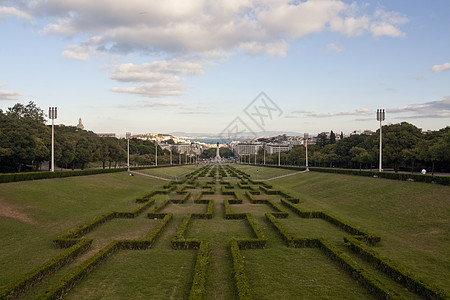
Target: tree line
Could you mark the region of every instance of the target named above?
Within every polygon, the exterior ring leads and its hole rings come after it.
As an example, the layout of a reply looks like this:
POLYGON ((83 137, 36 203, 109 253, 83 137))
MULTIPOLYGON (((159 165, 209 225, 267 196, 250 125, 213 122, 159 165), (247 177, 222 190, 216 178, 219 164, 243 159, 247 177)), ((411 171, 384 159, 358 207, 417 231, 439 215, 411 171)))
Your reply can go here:
MULTIPOLYGON (((51 141, 51 126, 45 124, 46 119, 44 111, 31 101, 26 105, 18 103, 3 112, 0 108, 0 172, 39 170, 43 162, 50 161, 51 141)), ((425 168, 432 172, 437 171, 450 171, 450 126, 431 133, 423 134, 419 128, 406 122, 383 126, 383 167, 397 170, 406 170, 415 171, 425 168)), ((72 169, 85 168, 89 166, 99 166, 105 168, 116 167, 127 160, 127 140, 113 137, 100 137, 91 131, 81 130, 74 126, 57 125, 55 129, 55 164, 57 168, 72 169)), ((333 132, 319 134, 314 145, 308 145, 309 166, 328 167, 377 169, 379 153, 379 130, 373 135, 352 135, 338 140, 333 132)), ((155 163, 155 142, 131 138, 129 142, 130 146, 130 163, 137 165, 149 165, 155 163)), ((280 153, 280 163, 288 165, 305 165, 305 146, 296 144, 289 152, 280 153)), ((158 146, 158 163, 168 164, 170 160, 170 152, 158 146)), ((278 154, 265 154, 266 164, 278 164, 278 154)), ((200 158, 214 158, 216 154, 216 147, 204 151, 200 158)), ((173 150, 173 162, 186 161, 185 156, 173 150)), ((231 149, 222 147, 220 151, 221 157, 232 157, 231 149)), ((263 163, 263 149, 256 156, 257 163, 263 163)), ((252 154, 251 163, 256 158, 252 154)))
MULTIPOLYGON (((437 171, 450 172, 450 126, 430 133, 422 133, 420 129, 409 123, 403 122, 398 124, 385 125, 382 129, 383 157, 383 169, 392 168, 396 172, 400 170, 413 172, 425 168, 433 173, 437 171)), ((337 140, 335 135, 331 130, 330 134, 324 133, 319 134, 314 145, 308 145, 308 161, 310 166, 327 167, 377 169, 379 162, 379 129, 374 135, 357 134, 337 140)), ((280 152, 280 163, 288 165, 305 165, 306 150, 303 145, 296 145, 288 152, 280 152)), ((266 164, 278 164, 278 154, 266 155, 266 164)), ((256 158, 258 164, 264 160, 262 148, 256 158)), ((254 163, 254 156, 250 161, 254 163)))
MULTIPOLYGON (((18 103, 4 112, 0 109, 0 170, 4 172, 18 172, 28 170, 40 170, 42 163, 50 160, 51 144, 51 125, 45 125, 45 112, 32 101, 25 105, 18 103)), ((55 144, 54 151, 56 168, 73 169, 83 169, 89 166, 116 167, 127 160, 127 140, 113 137, 100 137, 91 131, 81 130, 74 126, 56 125, 54 129, 55 144)), ((148 165, 155 163, 155 143, 151 141, 145 141, 133 138, 129 141, 130 151, 130 164, 148 165)), ((158 162, 169 163, 170 157, 170 152, 158 146, 158 162)), ((173 156, 178 154, 174 151, 173 156)))

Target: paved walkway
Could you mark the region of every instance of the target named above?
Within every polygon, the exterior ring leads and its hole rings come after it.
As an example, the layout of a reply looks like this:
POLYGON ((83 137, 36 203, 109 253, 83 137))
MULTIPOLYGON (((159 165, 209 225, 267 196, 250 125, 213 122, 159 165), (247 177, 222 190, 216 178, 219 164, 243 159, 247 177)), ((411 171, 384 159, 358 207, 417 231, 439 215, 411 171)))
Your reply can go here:
POLYGON ((130 173, 136 174, 149 177, 156 179, 167 181, 178 181, 180 180, 173 179, 169 179, 157 176, 146 174, 134 171, 130 171, 130 173))
POLYGON ((307 172, 309 172, 309 170, 303 170, 305 171, 301 171, 288 174, 278 176, 266 179, 254 180, 252 180, 258 182, 261 181, 268 181, 277 179, 286 177, 299 174, 307 172))

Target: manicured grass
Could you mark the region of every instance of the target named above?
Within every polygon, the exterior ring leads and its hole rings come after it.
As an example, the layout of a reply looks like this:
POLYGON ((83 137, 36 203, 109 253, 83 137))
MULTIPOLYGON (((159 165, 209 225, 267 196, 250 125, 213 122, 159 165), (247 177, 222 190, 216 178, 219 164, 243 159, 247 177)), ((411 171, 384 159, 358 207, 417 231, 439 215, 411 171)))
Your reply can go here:
POLYGON ((139 250, 121 251, 110 258, 96 269, 92 274, 78 284, 76 288, 71 291, 66 295, 65 299, 177 299, 187 299, 189 296, 191 276, 195 261, 195 251, 179 251, 166 249, 168 250, 139 250))
POLYGON ((111 211, 125 211, 136 208, 135 199, 149 191, 161 186, 166 182, 142 176, 128 176, 126 172, 116 173, 44 180, 0 184, 0 204, 2 208, 0 214, 0 266, 0 285, 3 285, 19 277, 34 267, 39 265, 61 251, 53 247, 52 240, 73 227, 83 224, 96 217, 111 211))
POLYGON ((280 247, 273 247, 263 250, 246 250, 242 252, 244 257, 249 276, 250 282, 253 288, 255 299, 312 299, 316 298, 325 299, 372 299, 373 297, 362 287, 355 281, 346 274, 337 266, 317 249, 300 249, 280 247))
MULTIPOLYGON (((314 172, 309 172, 271 181, 269 183, 280 189, 288 192, 301 200, 300 207, 309 210, 324 210, 378 235, 382 238, 380 243, 376 250, 418 274, 422 277, 448 290, 450 285, 450 262, 448 258, 450 246, 450 187, 441 185, 345 175, 314 172)), ((250 174, 249 168, 261 170, 261 167, 245 166, 246 172, 250 174)))
POLYGON ((183 165, 181 166, 175 166, 169 167, 142 169, 144 170, 137 170, 136 172, 147 174, 164 178, 176 180, 182 178, 189 173, 198 169, 202 166, 198 165, 183 165))
POLYGON ((252 179, 258 180, 262 180, 271 178, 279 176, 294 173, 298 171, 294 170, 285 169, 277 168, 273 168, 261 166, 243 165, 238 165, 239 170, 241 170, 245 172, 250 175, 252 179))
MULTIPOLYGON (((449 246, 450 187, 344 175, 310 172, 290 176, 268 182, 274 187, 300 199, 298 206, 305 210, 326 211, 367 231, 381 236, 381 242, 372 249, 399 263, 428 281, 448 290, 450 283, 448 253, 449 246)), ((63 233, 111 211, 131 211, 141 206, 134 201, 152 190, 160 190, 169 182, 138 175, 129 176, 124 172, 108 174, 4 184, 0 185, 0 203, 5 209, 0 219, 0 286, 14 280, 62 251, 53 247, 52 240, 63 233)), ((202 187, 185 189, 192 194, 184 203, 170 203, 158 213, 172 213, 173 217, 149 250, 119 250, 104 261, 64 297, 70 299, 126 298, 185 299, 189 297, 198 250, 172 250, 171 242, 187 213, 205 213, 208 205, 194 202, 202 187)), ((247 276, 255 299, 293 298, 370 299, 374 297, 343 269, 318 248, 289 248, 265 216, 266 212, 276 211, 269 204, 252 204, 244 193, 249 190, 239 188, 235 177, 224 177, 225 181, 233 180, 233 189, 243 199, 242 204, 230 204, 232 213, 251 213, 267 239, 266 249, 241 249, 247 276)), ((211 199, 215 203, 212 219, 192 218, 183 238, 208 240, 210 244, 209 261, 206 271, 205 299, 237 299, 237 291, 230 248, 230 239, 255 238, 247 219, 225 219, 224 199, 233 200, 234 195, 221 195, 221 185, 217 180, 214 195, 204 194, 200 199, 211 199)), ((128 219, 115 218, 104 223, 84 236, 93 239, 92 247, 73 262, 47 278, 25 295, 25 300, 37 297, 64 275, 73 270, 114 240, 129 240, 142 239, 162 221, 157 218, 148 218, 147 213, 167 200, 180 200, 184 196, 175 192, 187 183, 169 193, 152 196, 155 202, 137 217, 128 219)), ((269 195, 261 191, 261 195, 255 195, 254 199, 270 199, 290 215, 277 221, 296 238, 320 238, 324 239, 379 277, 388 286, 408 298, 416 297, 363 261, 345 247, 342 238, 350 234, 322 219, 304 219, 280 204, 281 195, 269 195)), ((202 166, 177 166, 139 171, 150 175, 180 179, 202 166)), ((282 169, 235 165, 254 179, 269 178, 294 172, 282 169)), ((202 184, 214 178, 200 176, 196 181, 202 184)), ((255 190, 259 190, 259 184, 250 184, 255 190)))

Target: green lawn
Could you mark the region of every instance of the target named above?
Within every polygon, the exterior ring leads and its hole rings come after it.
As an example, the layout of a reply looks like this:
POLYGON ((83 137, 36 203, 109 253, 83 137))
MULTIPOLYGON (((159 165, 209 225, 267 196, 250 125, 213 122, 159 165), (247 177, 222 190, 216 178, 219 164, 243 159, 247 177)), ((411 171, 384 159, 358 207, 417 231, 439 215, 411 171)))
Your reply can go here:
MULTIPOLYGON (((309 172, 271 181, 269 183, 301 199, 300 207, 310 210, 324 210, 381 236, 381 242, 376 250, 440 286, 449 289, 450 285, 450 262, 449 258, 450 240, 450 187, 434 184, 421 183, 316 172, 309 172)), ((258 167, 260 173, 260 167, 245 166, 246 173, 253 174, 258 167), (248 170, 253 167, 253 171, 248 170)))
MULTIPOLYGON (((450 187, 431 184, 408 182, 344 175, 308 172, 269 181, 272 186, 300 199, 298 206, 305 210, 325 211, 381 237, 381 242, 372 249, 400 264, 441 289, 450 290, 450 262, 447 255, 450 244, 450 187)), ((53 247, 52 240, 69 230, 111 211, 130 211, 139 206, 134 200, 153 190, 161 189, 169 182, 141 175, 129 176, 125 172, 107 174, 13 183, 0 184, 0 286, 5 285, 63 251, 53 247)), ((173 214, 173 218, 164 228, 150 250, 120 250, 107 259, 65 295, 65 299, 123 299, 127 298, 184 299, 189 298, 197 250, 172 250, 171 241, 187 213, 201 213, 206 211, 208 205, 194 202, 202 187, 186 189, 192 193, 185 203, 170 203, 159 212, 173 214)), ((224 181, 231 181, 235 192, 243 199, 242 204, 231 204, 231 212, 252 213, 268 241, 265 249, 241 250, 254 299, 294 298, 349 299, 373 299, 372 295, 337 264, 316 248, 288 248, 263 214, 276 211, 268 204, 252 204, 245 194, 246 189, 238 188, 236 177, 224 177, 224 181)), ((207 240, 211 243, 205 285, 207 299, 237 299, 237 292, 229 243, 232 238, 254 238, 246 220, 225 219, 224 199, 233 199, 233 195, 221 195, 221 184, 217 180, 214 195, 203 195, 200 199, 212 199, 215 205, 212 219, 192 219, 184 237, 207 240)), ((184 183, 168 194, 154 195, 155 203, 134 219, 111 219, 84 236, 93 239, 92 247, 73 262, 47 278, 24 295, 23 299, 34 299, 62 277, 114 240, 140 239, 159 224, 161 219, 149 219, 146 214, 167 199, 180 200, 183 195, 175 192, 187 184, 184 183)), ((280 204, 281 196, 262 193, 255 199, 270 199, 289 213, 288 219, 277 219, 295 237, 324 238, 366 268, 372 268, 344 246, 343 239, 348 233, 321 219, 304 219, 280 204)), ((202 167, 192 165, 141 170, 137 172, 172 179, 181 179, 202 167)), ((256 179, 265 179, 295 172, 290 170, 242 165, 233 165, 256 179)), ((408 298, 417 297, 374 269, 369 269, 389 286, 408 298)), ((200 177, 195 181, 202 185, 214 178, 200 177)), ((258 184, 250 184, 257 190, 258 184)))

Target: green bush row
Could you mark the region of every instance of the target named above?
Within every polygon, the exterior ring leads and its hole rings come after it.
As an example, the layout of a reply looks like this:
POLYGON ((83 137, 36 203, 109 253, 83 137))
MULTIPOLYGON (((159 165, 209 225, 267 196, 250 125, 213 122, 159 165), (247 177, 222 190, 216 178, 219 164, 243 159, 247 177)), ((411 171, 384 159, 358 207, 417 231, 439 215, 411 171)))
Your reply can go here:
POLYGON ((99 264, 103 261, 108 257, 119 249, 119 245, 118 241, 113 241, 90 258, 70 272, 62 277, 60 280, 48 289, 41 295, 36 299, 59 299, 72 288, 75 284, 81 280, 95 268, 99 264))
POLYGON ((205 299, 206 289, 205 287, 207 267, 209 259, 209 241, 202 241, 200 244, 194 269, 193 282, 191 288, 190 295, 189 299, 194 300, 201 299, 205 299))
POLYGON ((348 222, 330 214, 326 212, 318 211, 305 211, 298 207, 294 205, 289 201, 285 199, 281 199, 281 203, 295 212, 302 218, 320 218, 340 228, 345 231, 349 232, 350 234, 362 236, 366 243, 370 245, 375 245, 382 239, 378 236, 370 233, 353 225, 348 222))
POLYGON ((234 195, 235 193, 235 191, 230 189, 234 188, 231 186, 221 186, 221 194, 224 195, 234 195))
POLYGON ((403 297, 393 290, 387 286, 374 275, 366 270, 365 268, 359 265, 352 259, 347 255, 327 241, 322 239, 318 239, 318 244, 320 249, 326 253, 328 257, 335 261, 346 271, 359 282, 374 295, 381 299, 405 299, 403 297))
POLYGON ((178 228, 176 233, 173 239, 171 240, 172 246, 175 249, 197 249, 200 247, 201 241, 197 239, 192 239, 186 240, 185 237, 185 232, 186 234, 191 219, 193 215, 194 214, 188 213, 190 214, 187 214, 178 228))
POLYGON ((115 218, 115 212, 111 212, 104 215, 95 218, 90 222, 84 225, 74 228, 70 230, 66 233, 56 238, 53 242, 56 247, 63 248, 70 247, 78 243, 78 238, 79 238, 109 220, 115 218))
MULTIPOLYGON (((16 173, 12 173, 0 174, 0 183, 14 182, 32 180, 59 178, 90 175, 110 173, 123 172, 127 171, 127 168, 115 168, 111 169, 93 169, 85 170, 63 171, 57 171, 53 172, 47 171, 38 172, 16 173)), ((162 165, 164 166, 142 167, 137 167, 129 168, 132 170, 136 170, 154 168, 167 167, 171 166, 162 165)))
POLYGON ((210 199, 202 199, 200 200, 195 200, 194 203, 203 204, 208 204, 207 209, 208 210, 204 213, 192 213, 192 217, 194 218, 201 219, 211 219, 213 216, 213 209, 214 201, 210 199))
POLYGON ((383 283, 376 277, 370 273, 341 251, 328 242, 322 239, 308 238, 296 238, 289 232, 286 229, 271 213, 265 213, 266 217, 289 247, 302 248, 318 248, 324 251, 327 255, 329 257, 335 261, 353 277, 359 281, 362 285, 379 298, 386 299, 402 299, 402 297, 383 283))
POLYGON ((419 295, 427 299, 450 299, 450 296, 445 292, 432 284, 425 281, 419 278, 415 274, 400 266, 366 246, 358 240, 352 237, 344 237, 345 243, 352 251, 358 254, 370 262, 377 268, 388 275, 395 281, 400 283, 419 295))
POLYGON ((233 213, 231 210, 230 204, 230 200, 228 199, 224 199, 225 213, 225 218, 228 219, 242 219, 246 218, 246 213, 233 213))
POLYGON ((238 244, 236 240, 231 240, 230 245, 231 253, 233 262, 233 266, 234 276, 236 284, 237 290, 238 295, 237 295, 240 300, 246 300, 253 299, 252 293, 249 281, 245 271, 245 267, 243 259, 238 244))
POLYGON ((48 261, 29 272, 22 277, 4 287, 0 292, 0 299, 14 299, 26 291, 42 279, 58 270, 65 265, 76 258, 80 254, 87 250, 92 245, 92 239, 81 239, 79 242, 48 261))
POLYGON ((253 215, 249 213, 245 213, 245 219, 246 219, 249 226, 255 236, 255 238, 247 239, 236 239, 240 249, 258 249, 265 248, 267 241, 263 232, 253 215))
POLYGON ((319 172, 334 173, 362 176, 383 178, 396 180, 400 180, 404 181, 411 180, 419 182, 434 183, 445 185, 450 185, 450 176, 435 176, 418 174, 398 173, 385 172, 371 171, 364 171, 343 169, 323 168, 310 168, 311 171, 319 172))

